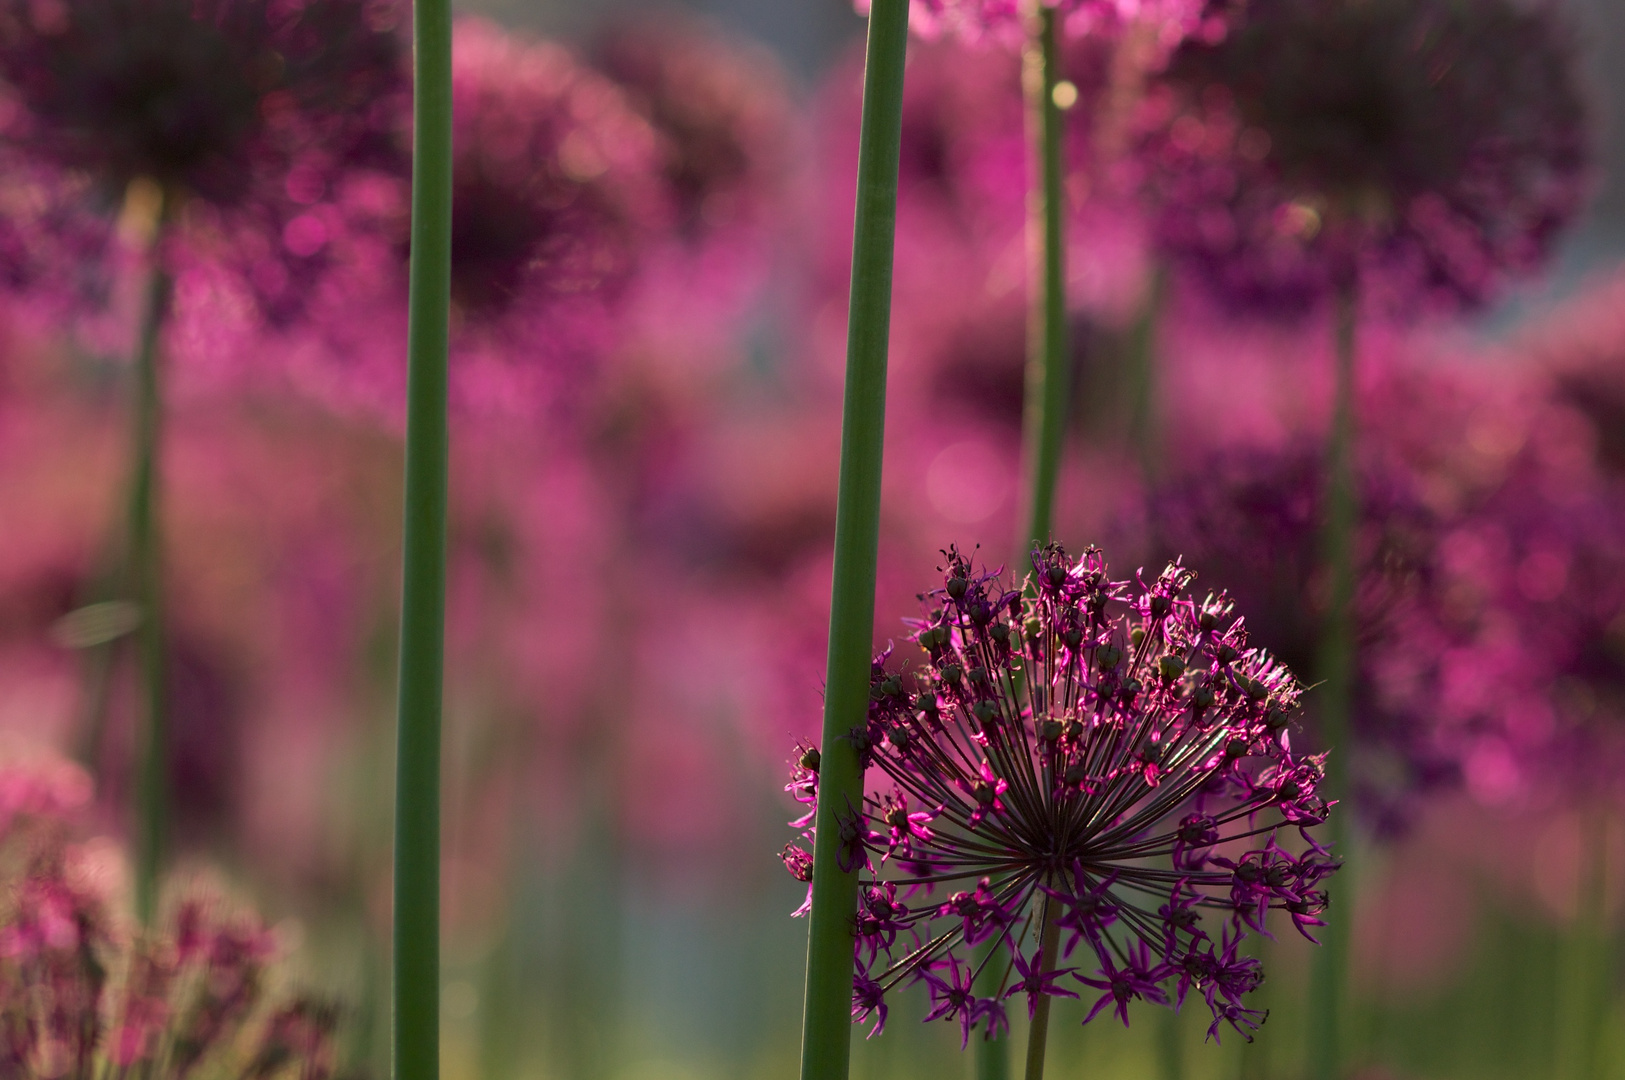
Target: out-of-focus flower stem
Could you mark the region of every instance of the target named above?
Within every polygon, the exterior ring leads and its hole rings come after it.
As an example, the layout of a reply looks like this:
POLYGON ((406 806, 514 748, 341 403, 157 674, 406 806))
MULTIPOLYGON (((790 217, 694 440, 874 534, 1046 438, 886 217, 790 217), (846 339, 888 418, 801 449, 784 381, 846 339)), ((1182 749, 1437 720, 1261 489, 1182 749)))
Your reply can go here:
POLYGON ((436 1080, 439 1073, 439 933, 440 761, 448 452, 447 379, 452 191, 451 9, 449 0, 414 0, 414 128, 409 287, 407 430, 406 434, 403 582, 401 618, 394 858, 394 988, 393 1073, 396 1080, 436 1080))
POLYGON ((863 778, 856 748, 841 738, 867 718, 877 563, 887 362, 908 0, 874 0, 869 18, 849 306, 849 326, 829 639, 807 965, 801 1075, 804 1080, 843 1080, 848 1075, 855 945, 852 922, 857 900, 858 874, 840 867, 840 818, 861 811, 863 778))
POLYGON ((1129 411, 1130 423, 1129 438, 1138 460, 1143 478, 1152 483, 1159 473, 1161 452, 1156 405, 1157 386, 1156 373, 1157 332, 1167 292, 1167 270, 1159 264, 1148 275, 1144 296, 1131 328, 1128 341, 1129 411))
POLYGON ((137 845, 135 895, 138 918, 146 925, 154 918, 168 822, 168 764, 165 706, 165 666, 161 536, 157 512, 162 414, 160 339, 169 308, 173 281, 163 262, 164 233, 173 211, 173 195, 154 186, 150 218, 148 281, 141 314, 134 368, 133 472, 129 492, 127 570, 127 589, 141 612, 136 632, 142 717, 140 762, 136 782, 137 845))
MULTIPOLYGON (((1059 63, 1055 9, 1038 0, 1028 15, 1029 35, 1023 54, 1022 81, 1027 110, 1027 134, 1029 143, 1028 246, 1031 263, 1024 404, 1025 479, 1023 485, 1026 510, 1015 567, 1023 565, 1028 551, 1052 539, 1054 493, 1057 483, 1067 403, 1067 318, 1065 286, 1061 111, 1055 99, 1059 63)), ((1005 1080, 1009 1073, 1007 1035, 979 1041, 976 1053, 977 1080, 1005 1080)), ((1029 1033, 1027 1076, 1041 1075, 1046 1028, 1036 1020, 1029 1033)), ((983 964, 979 994, 997 997, 999 978, 1006 966, 995 959, 983 964)), ((1038 1007, 1047 1025, 1048 995, 1041 995, 1038 1007)), ((989 949, 1004 951, 996 942, 989 949)))
MULTIPOLYGON (((1354 283, 1339 288, 1336 304, 1334 404, 1328 442, 1324 548, 1324 564, 1328 578, 1328 601, 1317 661, 1320 686, 1317 705, 1325 748, 1329 748, 1327 783, 1330 798, 1347 798, 1346 741, 1356 668, 1355 613, 1355 534, 1358 510, 1355 477, 1356 418, 1355 414, 1358 296, 1354 283)), ((1345 859, 1341 884, 1342 902, 1327 908, 1324 947, 1315 952, 1311 974, 1309 1032, 1310 1077, 1314 1080, 1340 1080, 1343 1064, 1342 1019, 1352 919, 1351 912, 1352 885, 1348 863, 1348 814, 1333 815, 1330 832, 1334 851, 1345 859)))
POLYGON ((1611 983, 1607 893, 1607 808, 1594 804, 1581 810, 1579 855, 1576 879, 1576 911, 1562 943, 1554 1028, 1557 1035, 1552 1075, 1559 1080, 1591 1080, 1601 1074, 1601 1042, 1611 1004, 1611 983))
POLYGON ((1158 1063, 1158 1074, 1162 1080, 1182 1080, 1185 1074, 1182 1035, 1179 1012, 1169 1009, 1158 1013, 1157 1051, 1158 1063))
MULTIPOLYGON (((977 954, 979 971, 975 981, 975 993, 982 998, 997 998, 1002 990, 1002 983, 1009 968, 1008 951, 997 936, 983 943, 977 954)), ((975 1080, 1009 1080, 1009 1035, 1001 1034, 991 1038, 985 1037, 974 1040, 975 1080)))
POLYGON ((1031 17, 1033 27, 1023 58, 1023 85, 1027 100, 1033 183, 1029 191, 1029 248, 1032 258, 1024 420, 1027 465, 1025 532, 1023 543, 1040 546, 1051 539, 1054 494, 1058 474, 1067 401, 1067 317, 1065 287, 1061 112, 1055 99, 1058 70, 1056 11, 1040 1, 1031 17))
MULTIPOLYGON (((1029 1027, 1025 1075, 1025 1080, 1042 1080, 1045 1062, 1048 1026, 1052 996, 1046 992, 1037 997, 1029 1027)), ((1042 926, 1040 939, 1041 963, 1040 975, 1047 975, 1054 970, 1059 941, 1059 928, 1056 922, 1056 904, 1050 896, 1043 900, 1042 926)))

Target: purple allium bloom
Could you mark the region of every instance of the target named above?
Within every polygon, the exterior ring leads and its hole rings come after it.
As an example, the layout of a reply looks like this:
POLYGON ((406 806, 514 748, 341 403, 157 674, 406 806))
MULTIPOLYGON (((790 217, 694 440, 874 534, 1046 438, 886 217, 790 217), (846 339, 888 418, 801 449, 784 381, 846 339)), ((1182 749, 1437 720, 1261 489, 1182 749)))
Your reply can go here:
MULTIPOLYGON (((1298 441, 1282 448, 1239 448, 1206 456, 1198 467, 1168 479, 1148 497, 1148 524, 1156 550, 1196 562, 1247 611, 1251 638, 1278 652, 1293 668, 1308 669, 1313 662, 1324 596, 1319 559, 1324 481, 1323 457, 1315 444, 1298 441)), ((1419 479, 1393 463, 1381 465, 1367 459, 1359 477, 1361 518, 1356 538, 1357 585, 1354 608, 1359 640, 1365 647, 1385 638, 1426 605, 1442 526, 1421 496, 1419 479)), ((1385 702, 1376 685, 1372 653, 1362 647, 1352 723, 1356 749, 1342 748, 1351 769, 1356 808, 1384 834, 1403 827, 1414 797, 1455 778, 1458 764, 1437 745, 1427 710, 1385 702)), ((1215 842, 1211 825, 1195 822, 1178 839, 1177 863, 1188 849, 1200 854, 1215 842)))
MULTIPOLYGON (((555 43, 518 40, 482 19, 462 19, 456 24, 453 51, 454 158, 451 272, 452 332, 451 376, 457 398, 480 405, 529 407, 554 402, 590 374, 593 362, 614 340, 619 301, 637 271, 643 247, 669 217, 660 172, 660 139, 616 86, 555 43)), ((327 291, 320 315, 325 343, 314 378, 348 372, 349 392, 394 404, 403 394, 404 309, 408 268, 409 206, 405 184, 363 192, 342 208, 342 235, 351 247, 344 278, 327 291)))
POLYGON ((614 25, 595 49, 595 65, 613 80, 648 119, 664 142, 660 171, 671 194, 678 230, 685 241, 698 244, 721 230, 762 226, 761 217, 774 210, 790 164, 793 121, 784 74, 765 50, 712 33, 688 20, 646 15, 614 25))
POLYGON ((325 260, 320 246, 298 242, 299 222, 347 169, 389 163, 390 113, 405 86, 393 4, 358 0, 59 0, 44 4, 8 0, 0 8, 0 79, 13 99, 2 129, 8 149, 64 170, 61 183, 82 188, 81 212, 115 211, 132 181, 151 181, 188 205, 187 232, 210 238, 203 246, 235 267, 271 317, 288 316, 325 260))
POLYGON ((1301 689, 1286 668, 1253 647, 1224 595, 1190 596, 1193 573, 1176 563, 1138 587, 1111 579, 1098 549, 1073 562, 1058 545, 1035 551, 1026 594, 949 549, 943 587, 926 594, 927 611, 910 636, 926 655, 911 673, 889 667, 889 652, 874 661, 868 720, 845 736, 889 785, 839 817, 844 863, 862 869, 861 908, 853 921, 858 970, 854 1013, 867 1016, 897 986, 921 980, 931 989, 931 1018, 958 1019, 965 1040, 978 1024, 991 1031, 1005 1023, 1001 1002, 1013 992, 1070 995, 1030 946, 1046 917, 1069 933, 1063 956, 1085 943, 1099 974, 1073 973, 1081 983, 1104 991, 1090 1017, 1110 1005, 1124 1021, 1135 998, 1167 1005, 1169 980, 1201 989, 1216 1019, 1246 1034, 1256 1015, 1237 1004, 1248 986, 1234 946, 1275 907, 1310 924, 1325 904, 1324 880, 1337 865, 1308 833, 1331 809, 1316 793, 1325 757, 1295 755, 1288 734, 1301 689), (975 945, 1000 940, 1017 956, 990 997, 977 997, 975 945), (914 805, 929 808, 929 829, 904 831, 914 805), (1301 836, 1290 849, 1279 841, 1283 829, 1301 836))
POLYGON ((1493 296, 1504 279, 1537 266, 1581 207, 1589 178, 1590 137, 1571 44, 1553 5, 1521 5, 1504 0, 1249 0, 1222 41, 1187 41, 1169 62, 1166 79, 1148 97, 1141 160, 1160 247, 1189 265, 1229 304, 1275 312, 1303 310, 1359 278, 1380 308, 1394 313, 1478 306, 1493 296))

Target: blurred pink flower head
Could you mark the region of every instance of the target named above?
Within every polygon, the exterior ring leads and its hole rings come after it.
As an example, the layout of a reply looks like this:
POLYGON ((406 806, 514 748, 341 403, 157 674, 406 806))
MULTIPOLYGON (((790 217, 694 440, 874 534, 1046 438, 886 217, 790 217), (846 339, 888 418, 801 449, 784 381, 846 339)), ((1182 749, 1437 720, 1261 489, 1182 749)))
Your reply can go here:
MULTIPOLYGON (((591 373, 595 359, 616 339, 619 305, 648 241, 669 223, 670 211, 661 176, 661 139, 615 85, 553 42, 525 42, 480 19, 463 19, 456 24, 453 54, 454 138, 452 277, 452 377, 454 393, 464 405, 528 408, 557 402, 591 373)), ((318 316, 320 345, 309 360, 313 379, 393 407, 402 398, 409 213, 405 183, 357 185, 335 209, 333 235, 347 247, 345 270, 324 291, 318 316)))
POLYGON ((1573 47, 1554 7, 1495 0, 1248 0, 1222 40, 1188 40, 1173 57, 1143 109, 1140 156, 1147 198, 1160 247, 1196 271, 1228 304, 1277 313, 1300 312, 1357 278, 1378 311, 1399 314, 1479 306, 1494 296, 1505 279, 1538 266, 1582 205, 1590 174, 1591 138, 1573 47))
MULTIPOLYGON (((60 170, 56 183, 78 196, 76 210, 105 223, 135 181, 156 185, 185 207, 184 232, 200 241, 192 256, 207 250, 239 273, 273 319, 289 316, 321 263, 319 250, 285 239, 308 205, 322 199, 338 176, 356 165, 376 165, 389 156, 389 111, 404 86, 395 6, 387 0, 55 0, 43 3, 8 0, 0 9, 0 76, 8 99, 0 127, 8 154, 60 170)), ((41 228, 45 244, 81 234, 94 225, 23 205, 23 220, 41 228)))

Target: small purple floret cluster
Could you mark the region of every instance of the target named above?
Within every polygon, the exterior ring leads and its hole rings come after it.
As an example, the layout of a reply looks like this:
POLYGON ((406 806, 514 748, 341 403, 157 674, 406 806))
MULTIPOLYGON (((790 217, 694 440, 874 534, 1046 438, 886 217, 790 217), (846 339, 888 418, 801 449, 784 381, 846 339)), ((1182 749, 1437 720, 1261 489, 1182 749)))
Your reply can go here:
MULTIPOLYGON (((911 637, 926 656, 912 671, 898 671, 889 650, 874 660, 868 720, 845 736, 885 784, 838 817, 841 867, 862 872, 855 936, 854 1018, 885 1024, 888 992, 908 983, 925 983, 933 1005, 927 1018, 958 1020, 964 1043, 978 1026, 990 1037, 1006 1028, 1005 1000, 1024 993, 1030 1014, 1040 996, 1096 995, 1084 1022, 1109 1009, 1126 1024, 1135 999, 1178 1008, 1194 992, 1210 1008, 1214 1038, 1227 1023, 1248 1038, 1266 1016, 1245 1001, 1263 978, 1260 963, 1240 951, 1248 933, 1265 933, 1269 909, 1280 910, 1310 941, 1327 902, 1323 883, 1339 864, 1310 833, 1333 805, 1319 796, 1325 757, 1294 755, 1289 736, 1301 690, 1293 675, 1264 651, 1248 647, 1245 629, 1223 594, 1194 598, 1193 572, 1175 562, 1148 584, 1112 580, 1097 548, 1075 562, 1054 545, 1034 552, 1025 590, 1011 587, 955 550, 911 637), (1046 919, 1060 929, 1058 957, 1045 957, 1038 944, 1046 919)), ((811 838, 820 754, 804 747, 787 788, 810 812, 791 824, 811 838)), ((792 843, 781 855, 796 879, 811 881, 808 850, 792 843)))

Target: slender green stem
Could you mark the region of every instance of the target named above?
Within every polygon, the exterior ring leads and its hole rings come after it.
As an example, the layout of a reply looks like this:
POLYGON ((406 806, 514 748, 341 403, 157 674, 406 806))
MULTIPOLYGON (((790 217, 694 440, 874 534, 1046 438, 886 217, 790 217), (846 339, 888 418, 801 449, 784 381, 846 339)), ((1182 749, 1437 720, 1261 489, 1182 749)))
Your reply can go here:
MULTIPOLYGON (((1059 71, 1055 9, 1039 1, 1027 10, 1028 38, 1023 54, 1022 82, 1026 104, 1026 132, 1029 145, 1028 242, 1031 263, 1023 423, 1025 448, 1024 513, 1015 566, 1025 567, 1031 548, 1048 542, 1053 532, 1053 511, 1066 414, 1068 348, 1065 292, 1062 111, 1054 98, 1059 71)), ((976 1054, 976 1080, 1002 1080, 1009 1075, 1007 1036, 979 1041, 976 1054)), ((1041 1075, 1049 1002, 1047 994, 1038 1002, 1042 1022, 1036 1021, 1029 1036, 1027 1076, 1041 1075)), ((983 981, 1001 980, 1005 965, 995 960, 983 966, 983 981)), ((997 993, 997 982, 977 989, 984 996, 997 993)), ((1049 964, 1054 948, 1046 947, 1045 962, 1049 964)), ((990 949, 1003 952, 1004 946, 994 943, 990 949)))
MULTIPOLYGON (((1259 1031, 1251 1041, 1244 1041, 1240 1048, 1238 1075, 1239 1080, 1268 1080, 1271 1072, 1270 1044, 1264 1031, 1259 1031)), ((1273 969, 1270 959, 1270 939, 1260 935, 1249 935, 1242 944, 1245 955, 1257 960, 1265 972, 1273 969)), ((1250 996, 1249 1006, 1268 1013, 1273 988, 1267 978, 1250 996)))
MULTIPOLYGON (((1322 726, 1324 745, 1331 750, 1324 790, 1329 798, 1342 799, 1346 791, 1347 736, 1356 671, 1355 549, 1358 509, 1355 464, 1356 424, 1355 414, 1357 293, 1352 283, 1340 290, 1337 301, 1335 394, 1327 457, 1326 508, 1324 526, 1324 561, 1329 583, 1327 608, 1317 659, 1320 687, 1316 704, 1322 726)), ((1311 974, 1309 1049, 1312 1080, 1339 1080, 1343 1069, 1343 1008, 1352 922, 1349 902, 1352 892, 1347 805, 1328 821, 1334 848, 1345 860, 1336 884, 1341 903, 1328 908, 1322 948, 1315 951, 1311 974)))
POLYGON ((869 689, 879 525, 887 360, 904 67, 909 0, 874 0, 870 13, 859 158, 833 578, 805 1000, 801 1074, 803 1080, 845 1080, 849 1067, 854 940, 851 922, 857 904, 857 873, 841 868, 840 822, 861 810, 863 777, 855 749, 842 737, 865 722, 869 689))
MULTIPOLYGON (((1009 965, 1007 951, 1000 938, 991 938, 978 948, 977 959, 980 970, 975 982, 975 995, 985 998, 996 998, 1000 995, 1009 965)), ((1002 1034, 995 1038, 978 1038, 973 1041, 976 1080, 1008 1080, 1010 1072, 1009 1061, 1008 1035, 1002 1034)))
POLYGON ((1593 807, 1580 813, 1581 839, 1576 879, 1576 917, 1566 931, 1560 953, 1559 990, 1554 999, 1557 1009, 1554 1026, 1556 1037, 1553 1075, 1559 1080, 1594 1080, 1599 1074, 1600 1041, 1611 1002, 1606 893, 1607 815, 1604 809, 1593 807))
POLYGON ((415 71, 403 573, 398 714, 394 864, 394 986, 393 1070, 396 1080, 436 1080, 439 1073, 439 943, 440 759, 448 446, 447 421, 447 374, 452 190, 451 8, 449 0, 414 0, 415 71))
POLYGON ((1158 1073, 1162 1080, 1184 1080, 1184 1062, 1181 1017, 1179 1013, 1170 1008, 1158 1010, 1158 1037, 1157 1041, 1158 1073))
POLYGON ((1059 470, 1067 402, 1068 327, 1065 288, 1062 117, 1054 97, 1058 74, 1056 9, 1041 2, 1031 17, 1033 27, 1024 56, 1023 71, 1034 182, 1029 194, 1029 244, 1033 259, 1024 417, 1026 467, 1024 545, 1047 543, 1052 534, 1054 497, 1059 470))
POLYGON ((1160 466, 1161 451, 1156 404, 1157 387, 1156 334, 1162 311, 1167 287, 1165 270, 1158 265, 1149 275, 1144 298, 1131 328, 1128 342, 1129 392, 1129 437, 1139 462, 1143 479, 1149 483, 1155 480, 1160 466))
POLYGON ((158 509, 162 414, 160 343, 172 291, 172 277, 162 263, 161 247, 171 210, 168 194, 160 194, 154 217, 147 285, 139 329, 135 366, 133 471, 128 508, 128 588, 142 615, 136 630, 142 722, 141 756, 136 785, 137 850, 135 892, 138 918, 149 924, 156 913, 159 882, 168 828, 168 761, 165 698, 164 615, 162 589, 163 566, 158 509))
MULTIPOLYGON (((1048 1028, 1052 998, 1050 994, 1040 994, 1034 1004, 1034 1010, 1029 1027, 1025 1075, 1025 1080, 1042 1080, 1044 1070, 1048 1028)), ((1059 928, 1056 922, 1055 906, 1047 895, 1043 901, 1042 928, 1040 938, 1041 962, 1040 975, 1046 975, 1054 969, 1059 940, 1059 928)))

